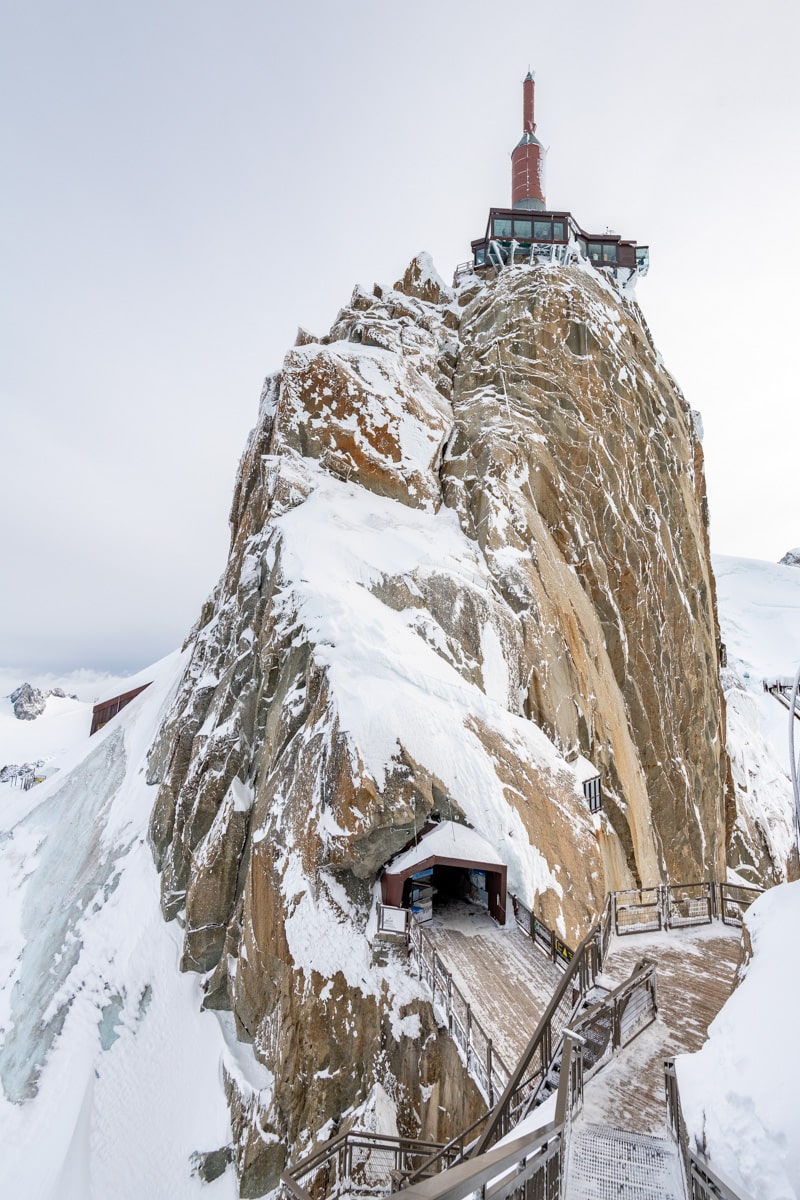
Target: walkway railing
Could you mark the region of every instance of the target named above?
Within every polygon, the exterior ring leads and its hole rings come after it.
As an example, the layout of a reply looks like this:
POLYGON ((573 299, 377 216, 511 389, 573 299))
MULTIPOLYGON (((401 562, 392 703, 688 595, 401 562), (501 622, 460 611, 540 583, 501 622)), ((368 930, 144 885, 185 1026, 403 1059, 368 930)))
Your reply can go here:
POLYGON ((744 914, 752 902, 762 893, 762 889, 743 885, 724 883, 717 885, 717 914, 725 924, 742 927, 744 914))
POLYGON ((562 1194, 566 1160, 566 1149, 572 1115, 581 1104, 583 1093, 583 1064, 577 1040, 568 1035, 565 1039, 554 1121, 521 1137, 464 1160, 442 1172, 435 1178, 411 1182, 399 1191, 405 1200, 463 1200, 474 1195, 483 1200, 490 1196, 492 1200, 558 1200, 562 1194))
POLYGON ((619 936, 636 933, 710 924, 716 918, 729 925, 742 926, 745 909, 762 893, 760 888, 728 883, 698 882, 629 890, 612 893, 614 910, 614 929, 619 936))
MULTIPOLYGON (((594 984, 602 965, 603 935, 602 917, 576 950, 536 1029, 490 1117, 473 1151, 474 1155, 480 1154, 500 1138, 505 1136, 531 1108, 551 1077, 559 1057, 561 1040, 585 997, 594 984)), ((608 917, 608 901, 603 916, 608 917)))
POLYGON ((634 970, 627 981, 590 1008, 573 1023, 572 1030, 581 1041, 584 1079, 588 1079, 611 1059, 614 1053, 628 1045, 633 1039, 657 1018, 656 963, 645 958, 634 970))
POLYGON ((444 1018, 444 1023, 457 1047, 467 1069, 491 1109, 508 1082, 510 1072, 493 1046, 492 1039, 487 1035, 436 949, 418 921, 412 918, 408 923, 409 957, 415 963, 419 978, 431 989, 434 1011, 439 1008, 444 1018))
POLYGON ((552 961, 563 965, 571 961, 574 951, 529 908, 515 896, 511 895, 515 921, 520 930, 532 940, 534 944, 548 956, 552 961))
POLYGON ((689 1200, 745 1200, 737 1191, 716 1172, 712 1170, 706 1158, 690 1146, 688 1134, 682 1112, 674 1059, 667 1059, 665 1063, 665 1081, 668 1117, 670 1131, 678 1146, 682 1161, 689 1200))
POLYGON ((426 1159, 431 1166, 417 1165, 413 1182, 399 1189, 407 1200, 464 1200, 474 1194, 485 1200, 491 1184, 491 1200, 559 1200, 566 1159, 565 1149, 571 1116, 583 1099, 583 1067, 577 1041, 569 1036, 565 1040, 562 1071, 557 1095, 555 1121, 476 1158, 463 1158, 455 1165, 455 1154, 463 1154, 463 1147, 451 1142, 448 1147, 359 1131, 342 1133, 284 1171, 281 1178, 288 1200, 312 1200, 319 1196, 381 1196, 395 1190, 400 1174, 409 1175, 409 1169, 425 1150, 437 1149, 436 1159, 426 1159))
MULTIPOLYGON (((572 1062, 571 1071, 581 1076, 573 1085, 582 1093, 583 1077, 599 1069, 620 1048, 626 1045, 657 1016, 655 964, 643 959, 626 982, 581 1016, 580 1011, 602 968, 612 931, 621 935, 706 924, 717 918, 730 925, 741 925, 745 910, 760 893, 760 888, 703 882, 609 893, 597 923, 568 959, 556 948, 555 936, 525 905, 512 896, 517 924, 543 952, 566 968, 538 1026, 511 1075, 491 1050, 491 1043, 431 943, 415 920, 409 921, 410 952, 417 957, 420 972, 446 1016, 448 1026, 484 1096, 503 1091, 490 1113, 445 1147, 437 1148, 406 1175, 406 1193, 413 1197, 418 1182, 447 1168, 448 1178, 468 1161, 484 1161, 496 1141, 506 1136, 556 1082, 562 1083, 565 1063, 572 1062)), ((739 1200, 733 1192, 705 1190, 691 1193, 700 1200, 739 1200)), ((709 1188, 715 1185, 709 1170, 695 1162, 695 1173, 707 1172, 709 1188)), ((549 1197, 549 1190, 534 1194, 549 1197)))
POLYGON ((352 1190, 371 1195, 389 1194, 396 1178, 416 1170, 426 1159, 435 1162, 434 1170, 444 1170, 457 1158, 458 1147, 450 1153, 440 1144, 350 1129, 323 1144, 318 1149, 285 1170, 281 1177, 286 1193, 295 1200, 310 1200, 320 1196, 333 1197, 352 1190), (432 1151, 438 1152, 433 1160, 432 1151))

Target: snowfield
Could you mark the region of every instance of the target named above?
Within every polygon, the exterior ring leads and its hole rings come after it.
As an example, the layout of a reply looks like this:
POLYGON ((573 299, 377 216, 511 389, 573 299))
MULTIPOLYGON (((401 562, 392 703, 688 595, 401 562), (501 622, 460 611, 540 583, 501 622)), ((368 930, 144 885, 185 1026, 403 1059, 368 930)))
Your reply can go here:
MULTIPOLYGON (((86 745, 91 725, 94 704, 149 682, 152 677, 152 667, 131 676, 122 676, 81 669, 65 676, 35 674, 30 676, 20 669, 0 667, 0 769, 6 764, 43 761, 47 770, 48 764, 75 748, 86 745), (9 697, 11 692, 25 681, 46 693, 57 686, 67 693, 66 697, 48 696, 44 713, 32 720, 21 720, 16 717, 9 697)), ((0 783, 0 805, 6 788, 13 785, 0 783)))
POLYGON ((800 882, 775 887, 758 899, 745 916, 754 952, 742 981, 710 1027, 708 1041, 697 1054, 680 1056, 675 1060, 683 1111, 689 1133, 709 1159, 712 1168, 725 1176, 737 1191, 756 1200, 795 1200, 800 1193, 800 1105, 798 1101, 798 1069, 800 1065, 800 1035, 795 1008, 800 990, 800 964, 797 957, 797 931, 800 926, 800 882))
POLYGON ((222 1026, 214 1015, 200 1012, 199 977, 180 974, 178 930, 163 923, 158 902, 158 881, 145 834, 154 793, 144 782, 146 753, 184 665, 176 653, 147 673, 154 684, 89 742, 88 726, 66 754, 54 761, 59 773, 27 792, 3 787, 0 814, 0 890, 5 902, 0 938, 0 1116, 0 1195, 5 1200, 139 1200, 144 1196, 237 1196, 232 1169, 210 1186, 191 1174, 190 1155, 215 1150, 231 1141, 221 1073, 223 1060, 241 1074, 227 1048, 222 1026))
MULTIPOLYGON (((33 720, 20 720, 15 716, 10 699, 5 695, 0 701, 0 768, 7 764, 49 760, 68 751, 88 737, 92 716, 92 705, 78 700, 53 696, 48 697, 45 712, 33 720)), ((4 795, 2 788, 7 785, 0 784, 0 795, 4 795)))
POLYGON ((800 567, 722 556, 713 556, 722 638, 727 647, 728 669, 721 673, 727 704, 727 747, 737 791, 737 802, 762 833, 775 861, 786 863, 794 844, 793 805, 788 746, 788 711, 762 687, 764 678, 794 676, 800 659, 800 567))
POLYGON ((776 564, 761 561, 714 555, 713 563, 718 592, 718 602, 722 637, 727 647, 729 667, 735 669, 756 703, 761 731, 788 772, 788 714, 773 697, 763 691, 763 678, 794 676, 800 659, 800 566, 776 564))
MULTIPOLYGON (((676 1061, 683 1111, 690 1136, 709 1158, 712 1168, 722 1174, 743 1195, 758 1200, 795 1200, 800 1194, 800 1037, 795 1008, 800 987, 800 969, 796 952, 800 913, 800 882, 772 888, 751 907, 745 918, 753 950, 742 981, 710 1027, 708 1041, 697 1054, 680 1056, 676 1061)), ((789 780, 788 713, 761 685, 764 678, 794 675, 800 658, 800 567, 718 556, 714 560, 722 635, 728 650, 728 671, 722 673, 728 704, 728 747, 740 802, 746 804, 772 846, 786 857, 793 844, 792 791, 789 780)))

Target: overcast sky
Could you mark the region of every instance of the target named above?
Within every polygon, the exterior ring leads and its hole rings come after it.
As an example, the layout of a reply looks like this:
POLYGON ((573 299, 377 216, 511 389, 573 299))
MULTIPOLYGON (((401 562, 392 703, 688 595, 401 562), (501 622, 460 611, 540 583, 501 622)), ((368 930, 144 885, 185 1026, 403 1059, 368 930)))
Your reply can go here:
POLYGON ((798 54, 800 7, 795 0, 541 3, 536 0, 355 0, 294 2, 5 0, 0 51, 3 186, 0 195, 3 463, 0 503, 0 663, 26 670, 137 669, 180 644, 225 564, 233 479, 265 374, 278 368, 299 324, 324 333, 356 283, 393 282, 416 251, 427 248, 446 277, 483 231, 488 207, 510 203, 510 152, 521 131, 521 81, 529 65, 536 72, 538 134, 548 147, 546 199, 590 229, 607 227, 651 245, 651 269, 638 294, 657 343, 692 406, 703 412, 714 551, 775 560, 800 541, 796 471, 799 425, 794 241, 800 200, 798 54))

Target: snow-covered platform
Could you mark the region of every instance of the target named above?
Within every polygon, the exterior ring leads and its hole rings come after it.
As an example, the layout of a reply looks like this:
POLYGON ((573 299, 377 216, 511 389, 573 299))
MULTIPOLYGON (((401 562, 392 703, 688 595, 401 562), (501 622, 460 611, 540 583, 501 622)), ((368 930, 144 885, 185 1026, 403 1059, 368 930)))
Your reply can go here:
POLYGON ((656 961, 658 1019, 585 1084, 583 1120, 593 1123, 613 1125, 639 1134, 664 1136, 666 1113, 663 1059, 698 1050, 706 1039, 708 1027, 732 992, 741 955, 741 930, 714 923, 710 926, 612 938, 600 982, 614 988, 624 981, 643 957, 656 961))
POLYGON ((479 1021, 507 1066, 513 1068, 536 1028, 562 975, 562 971, 527 939, 511 918, 502 928, 490 917, 485 907, 460 900, 435 909, 433 920, 425 925, 425 930, 463 994, 467 997, 479 1021))

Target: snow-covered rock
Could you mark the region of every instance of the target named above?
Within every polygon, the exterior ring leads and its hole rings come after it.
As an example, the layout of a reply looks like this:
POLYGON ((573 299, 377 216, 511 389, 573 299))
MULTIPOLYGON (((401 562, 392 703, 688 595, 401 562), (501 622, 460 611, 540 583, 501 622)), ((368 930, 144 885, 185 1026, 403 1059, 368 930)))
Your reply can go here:
POLYGON ((639 309, 594 272, 579 266, 518 268, 452 292, 421 256, 393 289, 356 290, 329 333, 316 342, 302 332, 281 373, 267 381, 235 486, 229 564, 189 640, 189 661, 176 701, 151 753, 148 778, 160 786, 149 832, 161 875, 163 912, 183 921, 183 966, 205 972, 206 1006, 232 1010, 238 1029, 276 1079, 268 1109, 230 1084, 237 1168, 249 1193, 275 1186, 284 1158, 385 1087, 404 1132, 444 1138, 466 1126, 480 1108, 430 1010, 406 976, 371 950, 368 934, 376 874, 436 809, 473 826, 508 865, 509 886, 573 944, 584 934, 609 888, 723 874, 726 761, 713 581, 708 554, 701 448, 691 412, 654 350, 639 309), (605 811, 592 816, 571 761, 580 752, 602 773, 605 811))
POLYGON ((69 699, 76 700, 77 696, 73 694, 67 695, 63 688, 57 687, 43 691, 27 682, 12 691, 9 697, 16 718, 20 720, 34 720, 45 712, 48 698, 52 696, 58 699, 69 699))
POLYGON ((44 712, 48 695, 26 682, 21 685, 11 693, 9 698, 13 707, 14 714, 18 720, 34 720, 44 712))
POLYGON ((0 770, 0 783, 19 782, 29 779, 33 781, 37 769, 43 766, 43 760, 37 760, 33 762, 26 762, 21 764, 13 763, 5 764, 0 770))
POLYGON ((800 546, 789 550, 780 560, 781 565, 800 566, 800 546))

